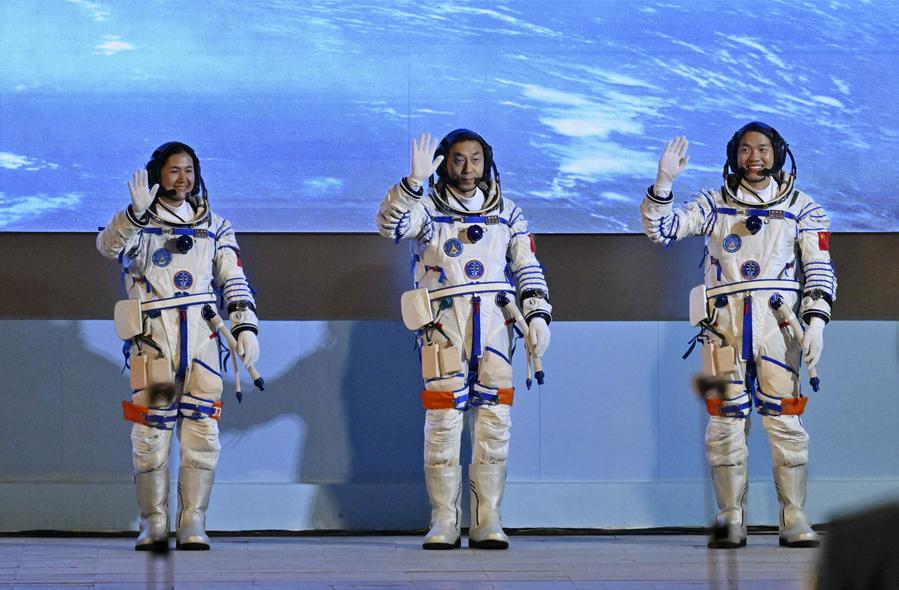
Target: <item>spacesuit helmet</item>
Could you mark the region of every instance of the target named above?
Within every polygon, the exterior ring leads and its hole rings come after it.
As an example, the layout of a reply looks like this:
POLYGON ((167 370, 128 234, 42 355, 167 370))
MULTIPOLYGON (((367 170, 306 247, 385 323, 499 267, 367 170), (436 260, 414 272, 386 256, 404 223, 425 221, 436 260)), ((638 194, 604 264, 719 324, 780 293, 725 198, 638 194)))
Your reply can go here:
POLYGON ((502 192, 499 173, 493 158, 493 150, 483 137, 471 130, 460 128, 449 133, 441 140, 435 152, 435 158, 442 155, 444 159, 436 170, 438 179, 436 185, 432 176, 429 181, 434 200, 440 209, 458 215, 479 215, 497 208, 502 209, 502 192), (467 140, 476 141, 481 145, 484 157, 482 177, 478 181, 478 185, 484 192, 486 196, 483 206, 480 210, 474 211, 466 209, 460 209, 455 206, 447 193, 447 186, 451 181, 447 168, 447 157, 452 146, 456 143, 467 140))
MULTIPOLYGON (((171 141, 161 145, 152 153, 151 158, 146 165, 149 187, 161 183, 161 169, 170 156, 181 153, 186 153, 192 158, 194 169, 194 183, 189 196, 194 197, 201 195, 204 199, 208 197, 206 186, 201 174, 200 162, 193 148, 183 142, 171 141)), ((165 196, 165 192, 160 185, 159 194, 165 196)))
POLYGON ((741 195, 740 189, 754 193, 755 197, 760 196, 744 183, 746 171, 738 165, 738 156, 741 140, 747 132, 757 132, 768 138, 772 147, 772 166, 761 171, 763 176, 772 178, 777 183, 777 189, 771 199, 764 203, 767 207, 785 200, 792 192, 795 184, 797 173, 796 163, 789 146, 776 129, 762 122, 752 121, 736 131, 727 145, 727 160, 724 165, 723 172, 724 183, 723 188, 725 197, 749 206, 758 205, 758 199, 750 198, 747 202, 741 195), (791 166, 789 173, 784 170, 787 156, 790 158, 791 166))

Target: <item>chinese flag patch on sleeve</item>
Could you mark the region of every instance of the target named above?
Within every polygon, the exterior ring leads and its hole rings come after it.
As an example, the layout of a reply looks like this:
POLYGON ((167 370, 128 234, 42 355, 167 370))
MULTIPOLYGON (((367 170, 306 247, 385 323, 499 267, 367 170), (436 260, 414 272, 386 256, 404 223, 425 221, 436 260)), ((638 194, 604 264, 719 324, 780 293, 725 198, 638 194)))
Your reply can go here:
POLYGON ((829 247, 830 231, 824 231, 822 232, 818 232, 819 245, 819 249, 823 251, 829 251, 829 247))

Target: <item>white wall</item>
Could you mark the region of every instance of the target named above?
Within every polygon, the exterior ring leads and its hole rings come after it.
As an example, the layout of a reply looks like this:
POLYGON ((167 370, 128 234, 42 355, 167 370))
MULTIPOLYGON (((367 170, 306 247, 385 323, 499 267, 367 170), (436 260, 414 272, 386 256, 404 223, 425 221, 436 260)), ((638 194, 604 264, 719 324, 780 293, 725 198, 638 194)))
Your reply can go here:
MULTIPOLYGON (((208 519, 210 530, 285 529, 412 529, 426 527, 429 511, 421 471, 423 411, 420 407, 418 369, 411 335, 398 322, 264 322, 260 368, 268 385, 266 392, 245 392, 244 404, 237 404, 228 383, 221 426, 223 451, 208 519)), ((688 386, 699 358, 680 359, 694 330, 684 322, 554 322, 552 347, 544 360, 548 382, 539 390, 525 390, 523 357, 513 360, 518 372, 509 481, 504 506, 504 523, 511 527, 596 527, 703 526, 713 511, 701 441, 706 416, 688 386)), ((129 392, 118 341, 110 321, 0 320, 0 375, 5 386, 0 472, 0 531, 44 529, 117 531, 135 528, 137 515, 131 481, 129 423, 123 422, 119 403, 129 392)), ((885 496, 899 496, 899 321, 845 322, 829 324, 820 372, 824 389, 811 397, 804 419, 811 436, 809 508, 815 522, 885 496)), ((777 511, 764 432, 756 418, 750 442, 750 524, 776 524, 777 511)))

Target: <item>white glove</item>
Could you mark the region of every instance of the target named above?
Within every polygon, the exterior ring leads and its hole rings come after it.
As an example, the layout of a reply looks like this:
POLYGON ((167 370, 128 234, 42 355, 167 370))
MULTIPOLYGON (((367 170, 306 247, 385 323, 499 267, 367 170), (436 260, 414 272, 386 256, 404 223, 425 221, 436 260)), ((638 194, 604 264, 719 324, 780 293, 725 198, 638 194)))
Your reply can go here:
POLYGON ((542 357, 548 348, 551 336, 550 331, 546 322, 542 317, 536 317, 530 320, 528 327, 528 340, 537 357, 542 357))
POLYGON ((238 334, 238 341, 237 352, 245 366, 250 367, 255 365, 259 358, 260 354, 260 347, 256 334, 249 330, 244 330, 238 334))
POLYGON ((823 333, 825 322, 821 317, 812 317, 802 339, 802 346, 804 359, 808 368, 815 368, 823 350, 823 333))
POLYGON ((658 170, 654 188, 660 192, 670 193, 674 179, 682 173, 687 165, 689 158, 686 154, 688 146, 688 141, 685 136, 678 136, 667 142, 659 161, 658 170))
POLYGON ((434 172, 439 166, 444 159, 444 156, 440 156, 434 159, 434 154, 438 145, 438 141, 436 138, 432 140, 430 134, 421 134, 418 140, 412 139, 411 170, 408 178, 412 183, 416 184, 415 188, 422 185, 434 172))
POLYGON ((141 170, 134 173, 132 181, 128 183, 132 204, 132 211, 137 218, 142 217, 153 201, 159 188, 159 184, 154 185, 151 190, 148 187, 148 174, 146 170, 141 170))

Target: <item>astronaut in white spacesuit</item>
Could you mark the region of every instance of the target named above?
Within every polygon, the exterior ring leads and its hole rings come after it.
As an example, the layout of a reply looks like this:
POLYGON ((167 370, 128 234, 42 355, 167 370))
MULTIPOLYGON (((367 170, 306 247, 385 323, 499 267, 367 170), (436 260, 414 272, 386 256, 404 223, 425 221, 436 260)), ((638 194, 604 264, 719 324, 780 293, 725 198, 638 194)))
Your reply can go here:
POLYGON ((728 144, 724 185, 718 190, 702 190, 686 205, 673 209, 672 181, 687 167, 687 139, 681 136, 668 142, 661 157, 656 180, 640 206, 645 232, 653 241, 666 245, 691 235, 705 235, 703 330, 703 371, 722 382, 723 396, 706 401, 711 418, 706 431, 706 454, 711 468, 718 506, 717 531, 708 544, 713 548, 736 548, 746 544, 745 502, 748 489, 747 438, 753 404, 760 415, 771 446, 774 478, 781 507, 779 533, 781 546, 810 547, 820 543, 804 511, 807 477, 808 435, 799 419, 807 401, 800 392, 799 370, 802 357, 813 374, 823 348, 823 327, 829 322, 837 284, 829 252, 830 222, 823 209, 804 193, 794 188, 796 168, 788 145, 776 130, 761 122, 751 122, 736 132, 728 144), (793 310, 797 308, 807 327, 803 332, 793 310), (793 165, 790 174, 783 170, 788 154, 793 165))
POLYGON ((218 423, 222 406, 220 343, 216 331, 200 314, 204 306, 218 307, 216 290, 220 290, 238 346, 237 352, 246 366, 254 366, 259 356, 255 302, 240 261, 240 252, 231 223, 211 211, 195 150, 183 143, 169 142, 155 150, 145 169, 135 173, 129 185, 131 204, 117 213, 97 237, 97 248, 104 256, 118 259, 123 267, 123 279, 129 298, 117 305, 117 330, 121 322, 134 325, 134 331, 119 335, 129 339, 125 349, 131 368, 132 399, 123 403, 125 418, 132 421, 133 464, 141 521, 136 550, 149 550, 168 543, 168 458, 173 430, 177 423, 182 457, 178 479, 179 504, 176 522, 176 548, 183 550, 209 550, 209 539, 205 531, 205 517, 219 455, 218 423))
POLYGON ((424 383, 421 399, 426 410, 424 460, 426 485, 432 509, 431 527, 423 542, 424 549, 449 549, 460 546, 461 467, 459 458, 464 412, 472 410, 472 456, 469 474, 471 508, 470 548, 507 549, 508 539, 501 526, 500 506, 506 478, 510 436, 510 409, 514 394, 512 378, 512 325, 515 313, 527 323, 527 348, 539 359, 549 346, 551 313, 547 283, 521 208, 503 196, 491 146, 478 134, 458 128, 438 143, 425 134, 412 142, 411 173, 389 189, 378 210, 377 225, 381 235, 395 240, 408 239, 412 242, 415 288, 427 288, 425 304, 434 321, 418 330, 424 383))

